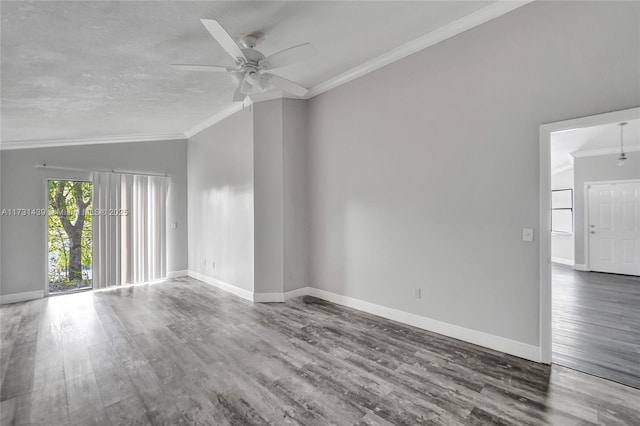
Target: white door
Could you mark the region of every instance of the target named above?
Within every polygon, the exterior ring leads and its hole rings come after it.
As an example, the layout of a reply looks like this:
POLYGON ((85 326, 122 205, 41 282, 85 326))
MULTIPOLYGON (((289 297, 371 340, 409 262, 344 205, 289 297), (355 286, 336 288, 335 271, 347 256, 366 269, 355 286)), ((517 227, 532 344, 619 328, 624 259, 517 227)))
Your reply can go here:
POLYGON ((632 275, 640 275, 640 183, 615 183, 611 184, 593 184, 588 187, 588 218, 589 264, 590 270, 603 272, 632 275))

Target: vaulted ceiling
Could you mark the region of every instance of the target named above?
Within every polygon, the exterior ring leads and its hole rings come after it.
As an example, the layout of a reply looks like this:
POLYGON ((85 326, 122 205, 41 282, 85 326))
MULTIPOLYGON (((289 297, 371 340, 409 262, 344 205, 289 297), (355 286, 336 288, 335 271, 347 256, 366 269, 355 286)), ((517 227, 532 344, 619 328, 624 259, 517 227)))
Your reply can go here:
POLYGON ((2 1, 0 5, 1 24, 1 86, 2 142, 118 137, 125 135, 164 135, 181 134, 230 105, 234 87, 229 77, 223 74, 192 73, 171 69, 170 63, 191 63, 233 65, 233 61, 200 23, 200 18, 218 19, 234 37, 260 30, 266 35, 257 48, 267 55, 293 45, 311 42, 318 54, 308 61, 280 70, 280 75, 312 88, 415 39, 447 26, 490 5, 492 1, 371 1, 320 2, 308 1, 206 1, 67 1, 2 1))

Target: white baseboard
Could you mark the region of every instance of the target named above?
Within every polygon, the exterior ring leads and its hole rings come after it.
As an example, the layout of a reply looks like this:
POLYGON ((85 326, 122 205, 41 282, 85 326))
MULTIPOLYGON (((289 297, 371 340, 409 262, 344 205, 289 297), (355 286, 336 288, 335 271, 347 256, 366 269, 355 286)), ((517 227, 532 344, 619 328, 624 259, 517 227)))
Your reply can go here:
POLYGON ((305 296, 310 294, 310 287, 305 287, 289 291, 284 293, 284 301, 290 300, 290 299, 298 297, 305 296))
POLYGON ((315 288, 308 288, 310 295, 328 301, 412 326, 481 346, 537 362, 541 362, 541 352, 539 347, 455 325, 391 308, 315 288))
MULTIPOLYGON (((255 293, 222 281, 191 270, 185 271, 186 275, 212 285, 220 289, 228 292, 250 301, 258 303, 280 303, 293 298, 310 294, 307 287, 283 293, 255 293)), ((168 274, 168 279, 173 277, 168 274)))
MULTIPOLYGON (((255 302, 283 302, 292 298, 309 295, 331 302, 419 328, 495 350, 537 362, 541 362, 541 355, 539 347, 474 330, 376 304, 330 292, 310 287, 306 287, 283 293, 255 293, 205 275, 189 270, 187 275, 247 300, 255 302)), ((44 290, 40 290, 0 296, 0 304, 15 303, 44 297, 44 290)), ((585 267, 585 265, 574 265, 575 270, 580 266, 585 267)), ((176 271, 177 274, 184 271, 176 271)), ((185 276, 181 274, 176 276, 185 276)))
POLYGON ((167 272, 167 278, 175 278, 188 276, 188 270, 177 270, 179 271, 175 271, 167 272))
POLYGON ((222 281, 202 274, 191 270, 188 271, 188 276, 194 278, 223 290, 247 300, 252 301, 254 300, 253 296, 254 294, 253 292, 222 281))
POLYGON ((477 345, 537 362, 541 362, 541 352, 539 347, 479 331, 443 322, 429 318, 338 294, 310 287, 306 287, 283 293, 254 293, 190 270, 189 276, 215 286, 220 289, 231 293, 250 301, 271 303, 276 302, 283 302, 292 298, 309 295, 337 304, 355 309, 388 319, 477 345))
POLYGON ((574 270, 581 271, 588 271, 586 264, 574 264, 573 266, 574 270))
POLYGON ((304 288, 297 289, 282 293, 254 293, 253 297, 254 302, 265 303, 284 302, 290 299, 302 296, 309 295, 309 287, 302 287, 304 288))
POLYGON ((551 262, 565 265, 574 267, 574 262, 573 260, 556 257, 551 257, 551 262))
POLYGON ((33 291, 17 293, 5 295, 0 295, 0 304, 8 304, 15 303, 32 300, 39 299, 44 297, 44 290, 40 290, 36 291, 33 291))
POLYGON ((284 302, 284 293, 253 293, 253 301, 260 303, 271 303, 284 302))

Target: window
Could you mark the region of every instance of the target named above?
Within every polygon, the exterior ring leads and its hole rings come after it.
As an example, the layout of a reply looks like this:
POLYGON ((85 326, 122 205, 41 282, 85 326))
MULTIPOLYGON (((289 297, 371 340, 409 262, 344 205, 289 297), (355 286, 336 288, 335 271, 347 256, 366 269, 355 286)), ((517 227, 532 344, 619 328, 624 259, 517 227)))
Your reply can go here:
POLYGON ((552 233, 569 235, 573 234, 573 189, 561 189, 559 190, 552 190, 551 209, 551 229, 552 233))
POLYGON ((48 245, 48 277, 49 293, 65 292, 92 289, 92 247, 93 243, 92 224, 92 183, 87 181, 65 180, 48 180, 48 200, 47 223, 48 245))

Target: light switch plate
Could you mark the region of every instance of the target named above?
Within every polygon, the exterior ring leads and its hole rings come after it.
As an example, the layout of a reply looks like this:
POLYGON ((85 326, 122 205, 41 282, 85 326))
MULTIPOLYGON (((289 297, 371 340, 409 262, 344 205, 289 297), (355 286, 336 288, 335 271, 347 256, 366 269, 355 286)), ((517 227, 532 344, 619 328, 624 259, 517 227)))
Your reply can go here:
POLYGON ((523 228, 522 233, 522 240, 528 242, 530 242, 534 241, 534 230, 531 228, 523 228))

